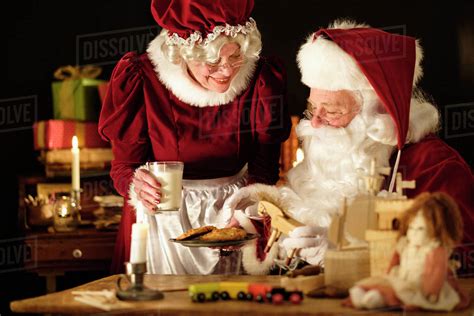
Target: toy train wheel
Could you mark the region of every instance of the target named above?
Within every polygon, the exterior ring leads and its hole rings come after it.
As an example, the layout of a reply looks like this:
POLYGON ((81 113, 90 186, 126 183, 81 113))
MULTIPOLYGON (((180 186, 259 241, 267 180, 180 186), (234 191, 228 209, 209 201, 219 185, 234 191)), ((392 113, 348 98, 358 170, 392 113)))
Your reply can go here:
POLYGON ((291 303, 296 304, 300 304, 302 300, 302 296, 301 295, 297 293, 294 293, 290 295, 289 300, 291 303))
POLYGON ((200 302, 204 302, 206 301, 206 297, 204 293, 198 293, 196 297, 197 301, 200 302))
POLYGON ((229 300, 230 298, 230 296, 228 292, 226 291, 220 293, 220 298, 223 300, 229 300))
POLYGON ((266 297, 267 301, 271 303, 272 302, 272 298, 273 294, 271 292, 267 292, 266 295, 266 297))
POLYGON ((263 303, 264 301, 264 297, 261 295, 257 295, 255 298, 256 301, 260 303, 263 303))
POLYGON ((239 293, 238 291, 237 298, 237 299, 243 301, 241 300, 246 300, 247 298, 246 293, 245 293, 241 291, 239 293))
POLYGON ((246 296, 246 298, 248 301, 252 301, 253 299, 253 295, 251 293, 247 293, 246 296))
POLYGON ((211 296, 211 298, 214 302, 215 301, 219 300, 220 296, 219 293, 220 292, 214 291, 211 296))
POLYGON ((284 300, 284 296, 282 294, 278 293, 277 293, 273 295, 272 296, 272 303, 276 305, 282 304, 284 300))

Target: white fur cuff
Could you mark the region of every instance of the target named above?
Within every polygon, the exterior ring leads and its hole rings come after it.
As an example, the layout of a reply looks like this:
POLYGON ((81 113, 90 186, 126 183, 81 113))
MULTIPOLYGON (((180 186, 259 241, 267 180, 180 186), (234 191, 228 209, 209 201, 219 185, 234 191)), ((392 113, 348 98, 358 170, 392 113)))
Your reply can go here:
POLYGON ((257 232, 254 226, 251 221, 244 212, 243 212, 239 210, 234 212, 234 217, 238 222, 241 227, 247 232, 252 234, 256 234, 257 232))
POLYGON ((274 263, 274 259, 277 257, 278 251, 278 246, 275 244, 267 254, 264 261, 260 261, 257 256, 257 251, 256 240, 243 247, 242 248, 242 263, 245 270, 248 274, 255 275, 261 275, 268 274, 270 269, 274 263))

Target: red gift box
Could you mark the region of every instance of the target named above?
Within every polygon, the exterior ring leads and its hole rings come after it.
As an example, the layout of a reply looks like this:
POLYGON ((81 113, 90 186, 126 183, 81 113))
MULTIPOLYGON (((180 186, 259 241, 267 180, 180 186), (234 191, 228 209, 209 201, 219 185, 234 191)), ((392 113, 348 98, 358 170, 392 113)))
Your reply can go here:
POLYGON ((49 149, 64 149, 72 147, 72 138, 75 134, 78 138, 79 147, 98 148, 110 147, 108 143, 102 140, 98 132, 98 124, 95 122, 83 122, 68 120, 48 120, 35 122, 33 126, 34 138, 34 150, 49 149))

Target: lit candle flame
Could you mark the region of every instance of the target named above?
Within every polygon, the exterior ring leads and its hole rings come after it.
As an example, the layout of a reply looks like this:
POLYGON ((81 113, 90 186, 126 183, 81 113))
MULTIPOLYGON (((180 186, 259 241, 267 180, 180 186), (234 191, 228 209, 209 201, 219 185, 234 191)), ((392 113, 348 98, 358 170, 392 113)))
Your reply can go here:
POLYGON ((73 149, 77 149, 78 147, 78 140, 77 136, 73 136, 72 139, 72 145, 73 149))
POLYGON ((59 212, 59 216, 62 217, 67 217, 69 215, 69 211, 67 207, 68 206, 61 206, 61 208, 59 212))

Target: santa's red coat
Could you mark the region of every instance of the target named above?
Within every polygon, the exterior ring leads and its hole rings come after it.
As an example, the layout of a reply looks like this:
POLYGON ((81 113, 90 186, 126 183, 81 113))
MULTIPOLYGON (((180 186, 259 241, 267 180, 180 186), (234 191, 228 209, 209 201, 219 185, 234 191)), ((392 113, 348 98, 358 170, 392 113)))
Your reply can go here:
MULTIPOLYGON (((406 195, 411 198, 425 191, 432 192, 441 191, 447 193, 453 197, 459 206, 462 216, 464 224, 464 236, 462 244, 456 249, 454 256, 462 263, 462 268, 459 272, 463 274, 474 272, 474 177, 472 171, 467 163, 463 159, 460 154, 436 136, 430 135, 425 138, 418 143, 406 145, 402 150, 399 169, 405 180, 416 180, 416 189, 405 190, 406 195)), ((392 157, 391 162, 392 167, 396 157, 392 157)))

